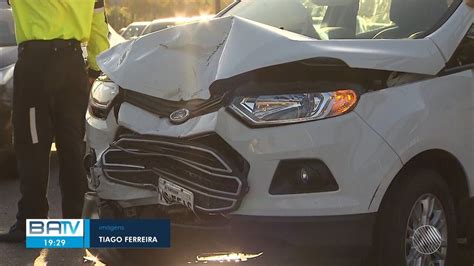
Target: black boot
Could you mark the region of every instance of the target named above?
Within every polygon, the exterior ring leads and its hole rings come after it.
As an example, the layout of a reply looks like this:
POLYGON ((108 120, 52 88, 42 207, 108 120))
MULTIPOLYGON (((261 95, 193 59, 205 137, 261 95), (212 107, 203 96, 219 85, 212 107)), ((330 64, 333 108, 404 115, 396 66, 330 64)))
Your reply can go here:
POLYGON ((13 243, 20 243, 25 241, 26 233, 26 226, 21 224, 17 221, 10 229, 7 233, 0 233, 0 242, 13 243))

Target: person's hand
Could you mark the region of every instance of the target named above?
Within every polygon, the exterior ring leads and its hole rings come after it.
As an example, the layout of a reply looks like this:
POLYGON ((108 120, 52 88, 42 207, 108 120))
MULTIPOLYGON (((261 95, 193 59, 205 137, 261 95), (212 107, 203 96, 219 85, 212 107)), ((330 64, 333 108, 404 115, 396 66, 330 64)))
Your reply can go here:
POLYGON ((465 0, 464 3, 465 1, 466 5, 471 6, 469 7, 474 7, 474 0, 465 0))

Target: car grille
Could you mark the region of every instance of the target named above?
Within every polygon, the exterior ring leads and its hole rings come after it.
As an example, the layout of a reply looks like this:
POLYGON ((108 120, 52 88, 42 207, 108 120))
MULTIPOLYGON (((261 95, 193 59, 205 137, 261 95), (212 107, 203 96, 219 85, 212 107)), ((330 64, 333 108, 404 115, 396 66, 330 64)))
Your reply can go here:
POLYGON ((234 210, 238 207, 243 196, 248 191, 247 180, 249 164, 221 138, 215 133, 188 139, 160 138, 148 136, 142 136, 135 134, 121 134, 109 149, 105 151, 100 162, 105 176, 114 181, 133 185, 158 187, 159 177, 164 178, 192 191, 194 195, 195 209, 205 212, 225 212, 234 210))
POLYGON ((225 94, 214 97, 208 100, 194 99, 186 101, 172 101, 154 97, 144 94, 122 88, 122 101, 126 102, 152 113, 159 115, 161 117, 169 117, 174 111, 185 108, 190 111, 189 119, 207 114, 218 110, 224 106, 225 94))

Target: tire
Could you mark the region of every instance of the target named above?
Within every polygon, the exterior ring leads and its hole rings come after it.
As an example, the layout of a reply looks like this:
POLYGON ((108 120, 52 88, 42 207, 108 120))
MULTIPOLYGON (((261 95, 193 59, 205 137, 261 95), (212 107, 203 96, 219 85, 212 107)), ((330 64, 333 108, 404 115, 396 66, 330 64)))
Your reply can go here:
POLYGON ((428 170, 415 170, 402 176, 391 185, 382 203, 377 223, 376 236, 376 265, 430 265, 429 260, 440 260, 440 253, 445 257, 443 265, 455 265, 456 254, 457 250, 456 217, 453 200, 447 185, 440 175, 434 171, 428 170))

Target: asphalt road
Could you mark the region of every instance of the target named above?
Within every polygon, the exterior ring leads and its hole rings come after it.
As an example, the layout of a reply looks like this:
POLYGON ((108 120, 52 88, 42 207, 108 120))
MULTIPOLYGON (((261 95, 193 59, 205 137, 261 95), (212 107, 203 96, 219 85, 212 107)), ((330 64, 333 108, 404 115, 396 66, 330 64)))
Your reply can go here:
MULTIPOLYGON (((26 249, 24 243, 18 244, 10 244, 0 243, 0 266, 7 265, 68 265, 72 266, 79 265, 103 265, 101 262, 85 261, 84 256, 92 256, 83 249, 26 249)), ((300 253, 294 250, 290 250, 284 247, 277 247, 263 255, 264 259, 256 260, 252 263, 244 263, 244 265, 250 264, 257 265, 358 265, 358 261, 341 259, 336 258, 336 261, 326 261, 318 260, 314 252, 306 253, 300 253)), ((18 180, 6 179, 0 177, 0 231, 7 231, 14 221, 16 210, 16 204, 19 198, 19 189, 18 180)), ((50 207, 50 212, 49 216, 52 218, 60 218, 60 193, 58 183, 58 170, 56 158, 53 153, 51 165, 51 178, 49 184, 49 188, 48 195, 50 207)), ((149 261, 153 261, 153 265, 187 265, 186 261, 193 263, 192 259, 182 261, 185 258, 195 258, 195 254, 185 248, 184 253, 177 254, 165 263, 158 257, 150 257, 149 261)), ((457 256, 465 262, 461 265, 474 265, 474 251, 461 247, 463 251, 457 256)), ((207 252, 217 252, 223 250, 213 250, 211 249, 207 252)), ((237 265, 235 262, 230 265, 237 265)))
MULTIPOLYGON (((72 265, 88 265, 83 263, 84 250, 72 249, 66 249, 62 250, 58 249, 26 249, 24 243, 18 244, 10 244, 0 243, 0 265, 72 265)), ((0 231, 6 231, 15 221, 15 216, 17 208, 16 205, 19 198, 19 180, 5 179, 0 180, 0 231)), ((58 181, 58 170, 56 158, 54 155, 51 162, 51 178, 49 184, 49 188, 48 195, 50 207, 50 218, 61 218, 60 199, 60 193, 58 181)), ((88 264, 93 266, 93 263, 88 264)))

